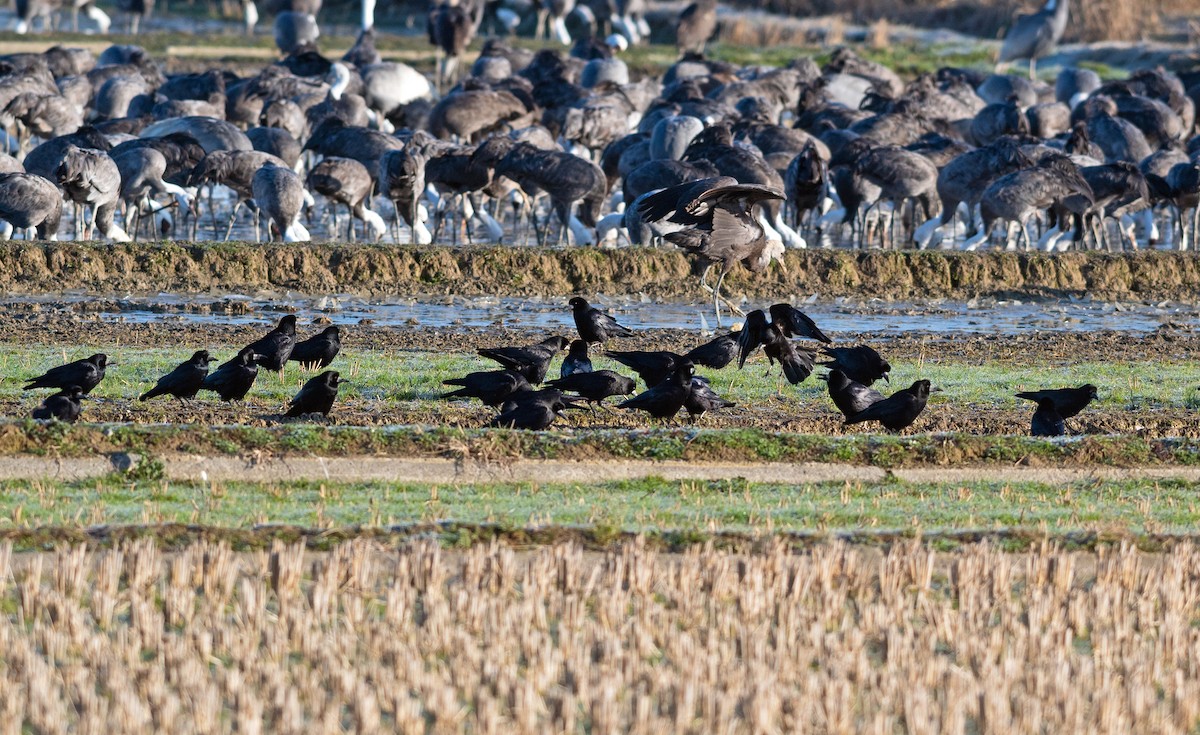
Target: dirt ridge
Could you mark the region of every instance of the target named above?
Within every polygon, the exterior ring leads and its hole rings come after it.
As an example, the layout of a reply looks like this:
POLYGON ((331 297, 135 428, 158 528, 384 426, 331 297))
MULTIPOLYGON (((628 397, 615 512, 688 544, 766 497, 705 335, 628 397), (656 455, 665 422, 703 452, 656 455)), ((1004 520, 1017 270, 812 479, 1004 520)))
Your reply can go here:
MULTIPOLYGON (((94 292, 134 292, 287 289, 309 292, 354 292, 372 294, 440 295, 559 296, 572 293, 645 294, 657 298, 695 298, 700 291, 688 260, 680 251, 648 248, 605 250, 586 248, 383 246, 324 243, 296 244, 218 243, 132 243, 128 244, 9 242, 0 247, 0 285, 11 294, 59 292, 68 287, 94 292)), ((727 281, 729 294, 753 297, 788 294, 898 298, 959 298, 1019 294, 1028 297, 1057 297, 1087 293, 1099 298, 1193 298, 1200 287, 1200 260, 1192 253, 1169 252, 1044 254, 1040 253, 824 250, 788 251, 784 265, 759 276, 736 270, 727 281)))

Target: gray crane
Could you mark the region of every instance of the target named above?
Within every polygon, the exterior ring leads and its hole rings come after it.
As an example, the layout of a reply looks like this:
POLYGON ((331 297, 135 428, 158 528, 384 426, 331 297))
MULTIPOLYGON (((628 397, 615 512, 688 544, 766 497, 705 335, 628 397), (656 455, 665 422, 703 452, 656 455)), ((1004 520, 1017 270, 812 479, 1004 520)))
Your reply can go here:
POLYGON ((1035 13, 1019 15, 1006 35, 999 56, 999 67, 1018 59, 1029 59, 1029 75, 1031 80, 1036 78, 1036 60, 1049 54, 1055 47, 1064 34, 1068 20, 1069 0, 1048 0, 1041 10, 1035 13))

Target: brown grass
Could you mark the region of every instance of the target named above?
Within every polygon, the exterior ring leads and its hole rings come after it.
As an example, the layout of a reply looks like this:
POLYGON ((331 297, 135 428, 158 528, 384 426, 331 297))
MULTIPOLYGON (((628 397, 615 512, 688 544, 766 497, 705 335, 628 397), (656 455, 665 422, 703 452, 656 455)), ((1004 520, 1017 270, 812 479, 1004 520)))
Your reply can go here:
POLYGON ((322 555, 278 542, 269 552, 235 553, 222 544, 199 543, 170 555, 143 541, 101 552, 77 547, 31 556, 0 553, 0 732, 295 732, 569 733, 774 732, 1184 733, 1200 724, 1200 546, 1185 544, 1160 557, 1125 547, 1084 554, 1043 547, 1024 554, 1005 554, 985 544, 942 555, 916 543, 881 552, 842 545, 820 546, 801 556, 777 549, 752 556, 698 549, 683 555, 660 555, 634 541, 602 556, 565 544, 523 553, 496 544, 453 553, 425 540, 392 552, 359 540, 322 555))
MULTIPOLYGON (((881 19, 921 27, 945 27, 986 38, 1000 37, 1017 14, 1035 11, 1044 3, 1039 0, 765 0, 731 0, 731 5, 754 9, 762 8, 778 13, 800 17, 834 15, 844 17, 857 24, 870 25, 881 19)), ((1187 0, 1084 0, 1071 3, 1072 20, 1067 32, 1067 41, 1140 40, 1161 30, 1163 16, 1195 13, 1194 3, 1187 0)))

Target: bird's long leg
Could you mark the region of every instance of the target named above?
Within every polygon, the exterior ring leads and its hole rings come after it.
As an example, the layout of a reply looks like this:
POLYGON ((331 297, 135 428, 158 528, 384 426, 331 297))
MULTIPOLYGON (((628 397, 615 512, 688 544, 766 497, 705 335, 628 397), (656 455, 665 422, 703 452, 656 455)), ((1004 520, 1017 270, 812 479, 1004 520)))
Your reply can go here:
POLYGON ((223 240, 226 241, 230 239, 237 215, 241 207, 242 203, 240 199, 236 203, 228 222, 228 226, 223 240))
POLYGON ((207 192, 207 197, 213 229, 213 239, 216 240, 220 236, 219 222, 216 208, 213 202, 213 187, 210 185, 207 192))
POLYGON ((1036 57, 1031 55, 1029 62, 1029 77, 1031 81, 1037 81, 1036 70, 1036 57))
POLYGON ((1196 246, 1197 231, 1200 226, 1200 205, 1198 205, 1192 209, 1192 219, 1191 236, 1189 242, 1192 244, 1193 250, 1196 246))

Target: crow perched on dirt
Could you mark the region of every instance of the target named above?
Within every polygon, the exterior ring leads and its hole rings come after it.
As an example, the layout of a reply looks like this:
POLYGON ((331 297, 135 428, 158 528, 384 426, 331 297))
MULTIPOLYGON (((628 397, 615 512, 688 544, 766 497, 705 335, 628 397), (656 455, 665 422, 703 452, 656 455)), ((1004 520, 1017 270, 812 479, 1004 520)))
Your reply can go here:
POLYGON ((733 333, 727 333, 716 337, 706 343, 696 347, 681 356, 696 365, 720 370, 727 366, 738 356, 739 344, 737 335, 733 333))
POLYGON ((601 404, 607 397, 621 395, 632 395, 636 388, 636 381, 608 369, 586 373, 575 373, 547 384, 561 390, 575 392, 586 400, 594 412, 594 404, 601 404))
POLYGON ((819 364, 826 367, 839 369, 851 380, 869 386, 881 377, 886 383, 892 366, 872 348, 866 345, 853 347, 823 347, 822 351, 834 359, 819 364))
POLYGON ((849 379, 841 370, 835 368, 830 371, 826 377, 829 394, 839 411, 848 418, 861 412, 870 406, 884 399, 880 392, 849 379))
POLYGON ((655 418, 666 419, 673 418, 683 406, 691 390, 691 379, 694 373, 694 367, 691 362, 683 361, 676 365, 674 372, 659 384, 638 395, 619 404, 617 408, 643 410, 655 418))
POLYGON ((159 379, 154 387, 140 396, 139 400, 144 401, 162 395, 170 395, 182 401, 191 399, 195 397, 208 374, 211 358, 207 350, 200 350, 195 352, 190 359, 180 364, 170 372, 159 379))
POLYGON ((899 431, 911 425, 925 408, 931 389, 930 380, 917 380, 911 387, 898 391, 892 395, 874 403, 862 411, 845 419, 846 424, 856 424, 868 421, 877 421, 890 430, 899 431))
POLYGON ((725 400, 716 394, 711 388, 709 380, 700 376, 693 376, 689 393, 684 403, 684 408, 688 412, 691 423, 695 423, 698 419, 702 418, 705 413, 723 408, 735 407, 736 403, 725 400))
POLYGON ((81 386, 71 386, 61 392, 45 398, 41 406, 33 410, 32 418, 40 420, 57 420, 69 423, 75 423, 81 415, 83 392, 81 386))
POLYGON ((289 409, 283 416, 291 418, 312 414, 328 415, 337 396, 339 385, 347 381, 341 380, 338 371, 325 371, 307 381, 296 395, 291 400, 289 409))
POLYGON ((565 337, 557 336, 548 338, 535 345, 523 347, 510 347, 479 349, 478 354, 501 364, 506 368, 519 372, 532 384, 537 385, 544 381, 550 362, 556 354, 566 348, 569 343, 565 337))
POLYGON ((569 304, 572 308, 574 320, 581 338, 588 343, 602 343, 613 337, 631 336, 633 331, 617 323, 615 319, 596 308, 590 306, 587 300, 581 297, 570 298, 569 304))
POLYGON ((1053 398, 1043 397, 1038 402, 1038 406, 1032 417, 1031 426, 1031 436, 1038 437, 1052 437, 1065 435, 1066 431, 1064 420, 1057 409, 1053 398))
POLYGON ((1050 399, 1053 403, 1055 410, 1063 419, 1072 418, 1082 411, 1092 401, 1096 399, 1098 394, 1096 386, 1088 384, 1075 388, 1047 389, 1016 393, 1016 397, 1041 403, 1043 399, 1050 399))
POLYGON ((304 341, 296 342, 288 358, 289 361, 296 362, 307 368, 326 368, 340 352, 341 347, 339 326, 327 326, 323 331, 304 341))
POLYGON ((111 364, 105 354, 99 353, 86 358, 53 368, 40 376, 30 379, 22 390, 28 390, 36 388, 51 388, 64 391, 78 385, 84 395, 88 394, 104 379, 106 367, 111 364))
POLYGON ((288 314, 281 318, 277 326, 265 336, 246 347, 259 356, 257 365, 276 372, 282 371, 294 348, 296 341, 296 326, 297 316, 288 314))
POLYGON ((605 355, 636 372, 648 388, 658 385, 673 373, 677 364, 685 361, 713 369, 722 369, 731 363, 738 355, 738 338, 736 334, 731 333, 716 337, 712 340, 697 347, 682 355, 668 351, 607 351, 605 355))
POLYGON ((502 404, 514 393, 533 390, 531 385, 524 375, 514 370, 472 372, 462 378, 455 378, 444 381, 444 385, 463 386, 456 390, 443 394, 442 398, 464 397, 477 398, 487 406, 495 408, 502 404))
POLYGON ((565 378, 576 373, 589 373, 593 371, 593 366, 588 355, 588 343, 583 340, 573 340, 570 344, 568 352, 561 365, 560 372, 560 378, 565 378))
POLYGON ((259 368, 258 362, 262 357, 249 346, 242 349, 235 357, 219 366, 217 370, 208 374, 201 385, 202 389, 216 392, 222 400, 227 402, 243 400, 255 381, 259 368))
POLYGON ((784 336, 789 338, 800 337, 814 339, 824 343, 832 343, 832 340, 821 331, 810 317, 786 303, 780 303, 768 307, 772 322, 779 325, 784 336))
POLYGON ((493 418, 489 425, 493 427, 509 428, 540 431, 546 429, 561 415, 561 411, 575 406, 559 391, 552 389, 522 393, 511 398, 500 414, 493 418))

